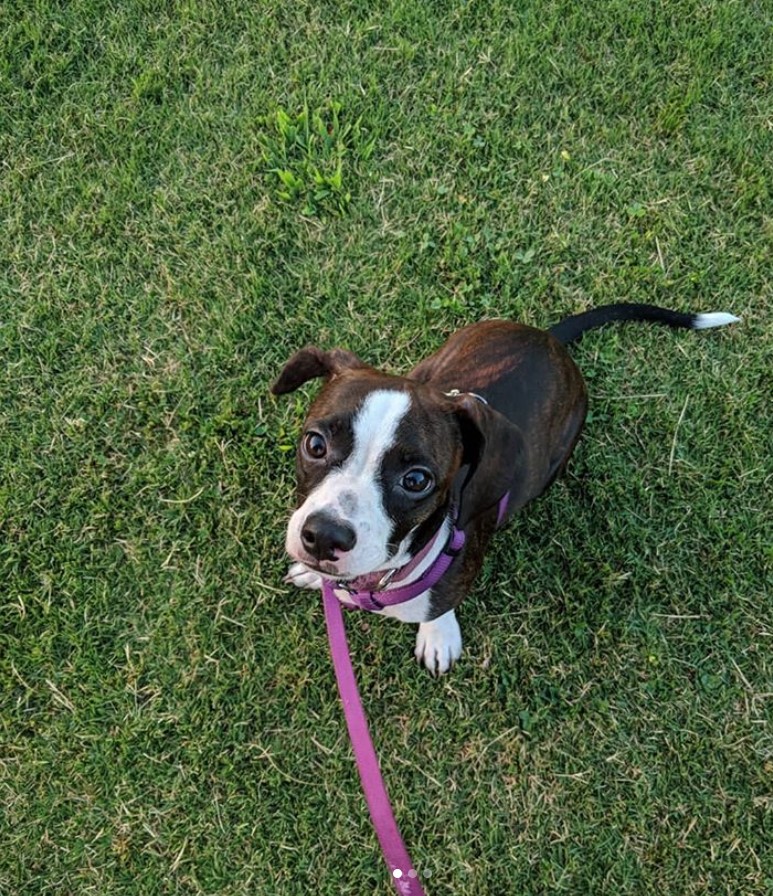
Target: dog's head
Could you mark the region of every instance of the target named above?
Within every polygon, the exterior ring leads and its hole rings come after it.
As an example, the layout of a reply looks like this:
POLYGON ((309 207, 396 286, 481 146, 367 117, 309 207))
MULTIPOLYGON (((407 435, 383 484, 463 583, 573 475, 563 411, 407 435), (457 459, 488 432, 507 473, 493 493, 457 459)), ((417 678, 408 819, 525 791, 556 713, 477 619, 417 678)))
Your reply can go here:
POLYGON ((352 580, 403 565, 440 525, 454 503, 458 508, 458 525, 462 525, 493 506, 507 489, 521 450, 520 432, 503 417, 471 395, 448 396, 430 385, 376 371, 349 352, 338 350, 327 352, 311 347, 299 351, 287 362, 271 390, 276 394, 291 392, 312 378, 321 377, 327 381, 311 406, 302 431, 296 457, 298 506, 290 519, 285 546, 290 556, 324 575, 339 580, 352 580))

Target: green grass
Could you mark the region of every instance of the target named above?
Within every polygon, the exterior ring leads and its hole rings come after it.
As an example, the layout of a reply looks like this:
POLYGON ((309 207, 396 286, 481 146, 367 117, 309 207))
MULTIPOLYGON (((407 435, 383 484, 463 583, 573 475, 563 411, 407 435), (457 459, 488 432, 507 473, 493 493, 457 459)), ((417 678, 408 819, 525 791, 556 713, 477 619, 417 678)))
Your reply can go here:
POLYGON ((453 674, 434 682, 411 661, 412 628, 364 617, 348 619, 356 667, 398 819, 429 894, 761 894, 773 892, 773 610, 771 559, 773 24, 766 2, 534 2, 218 4, 39 0, 0 9, 0 427, 0 892, 11 894, 390 894, 362 799, 333 683, 318 599, 284 587, 283 529, 293 497, 292 447, 311 388, 285 401, 268 398, 267 387, 289 352, 304 344, 343 345, 391 371, 405 370, 464 322, 498 315, 540 325, 609 300, 654 301, 684 310, 728 310, 745 318, 733 329, 692 335, 632 326, 591 334, 575 352, 592 391, 592 417, 565 478, 497 539, 480 581, 460 613, 467 651, 453 674))

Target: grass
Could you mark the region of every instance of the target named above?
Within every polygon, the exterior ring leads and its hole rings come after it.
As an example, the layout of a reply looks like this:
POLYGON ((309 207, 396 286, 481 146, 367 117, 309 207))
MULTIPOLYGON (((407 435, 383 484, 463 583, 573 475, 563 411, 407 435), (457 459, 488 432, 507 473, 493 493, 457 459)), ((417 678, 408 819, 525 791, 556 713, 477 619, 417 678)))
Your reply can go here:
POLYGON ((773 51, 770 10, 765 3, 602 1, 592 8, 568 2, 210 4, 41 0, 0 9, 0 257, 0 599, 0 892, 12 894, 384 894, 391 893, 359 790, 329 664, 319 601, 284 588, 283 528, 293 496, 292 447, 310 390, 280 402, 267 397, 268 385, 289 352, 308 342, 345 346, 392 371, 405 370, 463 322, 500 315, 543 326, 592 305, 621 299, 740 314, 745 322, 729 330, 691 335, 633 326, 591 334, 575 352, 592 391, 592 416, 566 477, 498 538, 477 587, 461 612, 466 654, 451 676, 434 682, 411 662, 412 630, 365 617, 348 620, 356 665, 398 820, 430 894, 764 894, 773 890, 773 698, 770 463, 773 51))

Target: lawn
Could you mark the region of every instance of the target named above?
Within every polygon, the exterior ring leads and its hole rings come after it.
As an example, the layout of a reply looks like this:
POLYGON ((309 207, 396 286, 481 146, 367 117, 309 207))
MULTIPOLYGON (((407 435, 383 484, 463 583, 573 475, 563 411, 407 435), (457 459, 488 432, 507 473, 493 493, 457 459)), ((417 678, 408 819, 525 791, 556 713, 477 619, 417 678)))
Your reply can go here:
POLYGON ((625 299, 742 316, 733 328, 692 334, 630 324, 592 333, 573 351, 592 391, 589 424, 563 479, 500 535, 461 614, 466 654, 449 676, 435 681, 412 661, 413 628, 365 616, 347 617, 356 669, 398 821, 430 896, 480 894, 768 894, 773 892, 773 598, 772 579, 773 15, 769 2, 670 0, 282 3, 9 0, 0 17, 0 894, 384 896, 392 892, 364 806, 335 690, 318 597, 284 586, 283 528, 293 501, 293 447, 313 385, 278 401, 267 390, 285 357, 305 343, 346 347, 390 371, 405 371, 463 323, 497 315, 543 326, 595 305, 625 299))

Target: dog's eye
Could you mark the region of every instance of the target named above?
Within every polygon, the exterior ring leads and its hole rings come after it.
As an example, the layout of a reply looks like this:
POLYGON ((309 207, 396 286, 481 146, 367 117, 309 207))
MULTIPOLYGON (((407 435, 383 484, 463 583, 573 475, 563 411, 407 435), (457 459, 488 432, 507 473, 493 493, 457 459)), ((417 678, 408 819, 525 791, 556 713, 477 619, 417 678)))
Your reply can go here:
POLYGON ((402 487, 407 491, 413 494, 420 494, 429 490, 434 483, 433 477, 426 469, 420 468, 413 468, 403 475, 401 482, 402 487))
POLYGON ((310 432, 306 434, 303 443, 303 447, 306 454, 311 458, 316 460, 323 459, 327 453, 327 444, 323 436, 316 432, 310 432))

